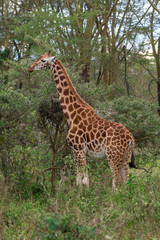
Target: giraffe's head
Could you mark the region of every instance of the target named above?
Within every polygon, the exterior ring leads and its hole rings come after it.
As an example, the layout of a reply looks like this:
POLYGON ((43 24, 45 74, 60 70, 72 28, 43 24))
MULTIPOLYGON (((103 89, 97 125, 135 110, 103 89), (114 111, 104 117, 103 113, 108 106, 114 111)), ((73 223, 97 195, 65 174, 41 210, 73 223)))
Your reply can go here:
POLYGON ((35 70, 38 70, 50 68, 51 64, 55 59, 56 61, 56 57, 55 56, 51 56, 50 53, 50 51, 48 51, 43 55, 42 55, 31 64, 31 66, 25 71, 32 72, 35 70))

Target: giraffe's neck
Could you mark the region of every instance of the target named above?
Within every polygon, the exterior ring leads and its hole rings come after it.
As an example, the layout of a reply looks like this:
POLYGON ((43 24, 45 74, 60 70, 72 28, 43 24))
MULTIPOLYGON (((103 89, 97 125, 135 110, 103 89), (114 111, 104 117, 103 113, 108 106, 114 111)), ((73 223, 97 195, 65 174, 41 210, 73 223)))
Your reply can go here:
POLYGON ((70 124, 72 120, 75 116, 77 108, 88 108, 94 111, 92 107, 88 104, 79 96, 74 87, 66 71, 66 70, 59 60, 55 60, 51 65, 51 70, 55 80, 56 86, 59 96, 59 100, 64 113, 66 115, 68 123, 70 124))

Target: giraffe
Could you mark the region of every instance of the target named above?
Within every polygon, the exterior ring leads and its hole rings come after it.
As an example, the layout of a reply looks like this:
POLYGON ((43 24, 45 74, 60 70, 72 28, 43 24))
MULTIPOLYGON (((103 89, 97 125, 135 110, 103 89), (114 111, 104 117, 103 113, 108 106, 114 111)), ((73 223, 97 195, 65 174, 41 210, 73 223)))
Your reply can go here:
POLYGON ((106 158, 110 167, 112 175, 112 186, 115 190, 119 184, 123 182, 126 183, 128 180, 129 169, 128 164, 131 158, 132 153, 134 149, 135 143, 133 136, 122 124, 105 120, 96 114, 93 108, 80 97, 73 85, 67 73, 65 68, 59 60, 55 56, 51 56, 48 50, 44 55, 41 55, 37 60, 36 59, 26 71, 31 72, 38 70, 49 68, 53 74, 59 97, 59 100, 64 114, 65 114, 69 128, 67 136, 68 142, 72 149, 77 170, 76 177, 76 184, 81 187, 83 185, 89 186, 89 178, 86 160, 86 154, 92 157, 101 159, 106 158))

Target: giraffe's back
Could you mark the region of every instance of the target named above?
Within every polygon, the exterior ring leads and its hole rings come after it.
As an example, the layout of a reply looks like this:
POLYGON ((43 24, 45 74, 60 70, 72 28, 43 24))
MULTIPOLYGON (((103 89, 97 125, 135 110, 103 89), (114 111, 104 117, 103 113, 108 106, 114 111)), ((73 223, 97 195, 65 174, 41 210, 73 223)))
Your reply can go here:
POLYGON ((106 152, 107 146, 111 152, 115 152, 115 154, 123 155, 125 153, 130 141, 132 141, 134 147, 134 141, 133 137, 129 131, 122 124, 108 121, 99 117, 100 116, 94 116, 89 123, 85 128, 86 130, 84 134, 84 139, 85 153, 90 156, 94 158, 101 158, 99 159, 105 158, 107 153, 106 152))

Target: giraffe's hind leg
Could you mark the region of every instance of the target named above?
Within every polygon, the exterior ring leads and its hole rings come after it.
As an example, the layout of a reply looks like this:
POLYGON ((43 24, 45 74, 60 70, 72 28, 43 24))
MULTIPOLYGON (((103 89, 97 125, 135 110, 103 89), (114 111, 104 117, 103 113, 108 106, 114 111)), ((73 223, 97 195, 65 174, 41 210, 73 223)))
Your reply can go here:
POLYGON ((123 159, 120 154, 120 153, 115 151, 109 147, 107 147, 106 150, 106 155, 108 162, 109 165, 111 170, 112 176, 112 186, 114 191, 117 187, 117 186, 121 184, 123 180, 122 174, 123 170, 122 165, 123 159))
POLYGON ((121 173, 122 179, 124 183, 127 183, 128 181, 129 172, 128 161, 123 161, 121 165, 121 173))
POLYGON ((107 157, 108 162, 111 170, 112 176, 112 185, 114 191, 117 187, 117 186, 121 184, 123 180, 122 178, 120 165, 114 160, 116 160, 113 156, 111 157, 107 157))
POLYGON ((122 178, 124 183, 127 183, 128 182, 129 170, 129 162, 131 158, 131 150, 129 149, 125 155, 123 159, 123 161, 121 165, 121 172, 122 178))
POLYGON ((74 158, 76 166, 77 173, 76 174, 76 182, 77 186, 81 186, 84 185, 88 187, 89 187, 89 178, 88 171, 86 163, 86 157, 83 150, 75 151, 74 149, 74 158))

